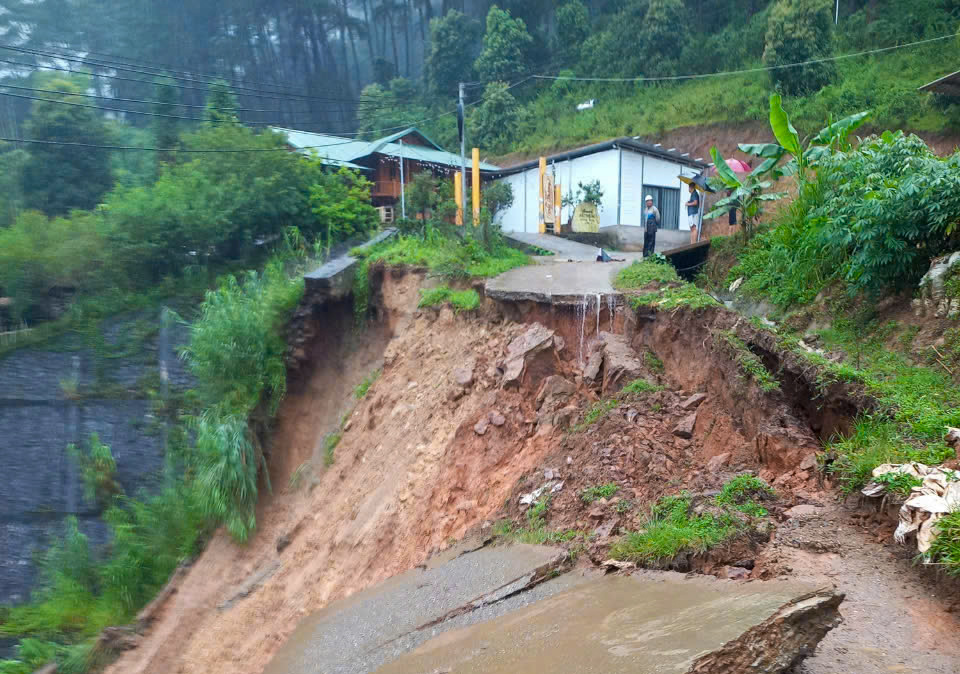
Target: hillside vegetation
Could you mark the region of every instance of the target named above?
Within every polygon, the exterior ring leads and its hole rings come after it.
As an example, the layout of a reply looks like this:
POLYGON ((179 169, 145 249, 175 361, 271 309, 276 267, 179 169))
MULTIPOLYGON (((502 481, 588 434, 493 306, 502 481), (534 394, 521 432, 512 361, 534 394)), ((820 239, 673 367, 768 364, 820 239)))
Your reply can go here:
MULTIPOLYGON (((953 36, 960 24, 960 4, 952 0, 932 0, 918 5, 887 0, 840 0, 840 22, 834 26, 834 3, 829 0, 730 0, 708 3, 697 0, 623 0, 619 2, 568 0, 553 8, 542 2, 524 12, 526 22, 496 5, 482 22, 454 11, 431 22, 432 49, 425 58, 426 78, 422 83, 401 79, 368 87, 363 93, 374 100, 393 103, 392 109, 371 113, 364 127, 371 129, 423 119, 450 109, 457 79, 477 79, 468 89, 470 142, 493 154, 534 154, 624 135, 656 136, 677 127, 764 120, 769 91, 779 89, 797 122, 819 128, 829 119, 872 108, 874 128, 907 128, 918 131, 945 131, 960 120, 960 105, 920 91, 916 88, 952 71, 960 59, 960 47, 953 36), (706 75, 741 70, 756 70, 747 74, 677 80, 616 82, 529 78, 535 75, 588 78, 666 78, 685 75, 706 75), (920 45, 799 67, 775 67, 886 48, 945 36, 949 37, 920 45), (575 106, 593 98, 594 108, 578 112, 575 106), (459 49, 446 49, 452 34, 459 37, 459 49), (475 61, 463 55, 472 45, 475 61)), ((437 139, 451 146, 456 144, 455 120, 449 116, 424 124, 437 139)))

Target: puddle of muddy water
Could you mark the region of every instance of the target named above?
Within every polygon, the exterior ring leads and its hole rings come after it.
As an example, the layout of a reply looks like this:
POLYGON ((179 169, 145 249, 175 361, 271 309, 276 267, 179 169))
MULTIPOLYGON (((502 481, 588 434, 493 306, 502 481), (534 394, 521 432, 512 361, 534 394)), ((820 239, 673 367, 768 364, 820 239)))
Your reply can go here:
POLYGON ((517 672, 579 672, 649 674, 664 672, 685 672, 695 659, 722 646, 771 616, 798 592, 797 586, 762 584, 750 585, 610 576, 595 580, 499 618, 443 634, 423 644, 418 649, 377 670, 377 674, 420 674, 431 672, 510 674, 517 672))

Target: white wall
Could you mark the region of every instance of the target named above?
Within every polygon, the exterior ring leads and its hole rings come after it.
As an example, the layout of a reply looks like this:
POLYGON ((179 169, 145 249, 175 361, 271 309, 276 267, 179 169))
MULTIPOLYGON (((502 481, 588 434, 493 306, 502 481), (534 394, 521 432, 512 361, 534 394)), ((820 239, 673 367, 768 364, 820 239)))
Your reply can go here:
MULTIPOLYGON (((694 176, 700 171, 670 161, 641 154, 625 148, 621 151, 617 148, 570 160, 548 164, 548 169, 554 172, 556 182, 561 184, 563 195, 576 191, 578 183, 599 180, 604 191, 600 213, 600 226, 605 227, 619 224, 640 226, 643 222, 644 196, 642 189, 643 184, 681 189, 681 204, 680 227, 687 230, 686 208, 682 205, 687 199, 687 187, 678 179, 680 174, 694 176), (618 197, 621 201, 618 222, 618 197)), ((535 166, 527 170, 501 179, 513 187, 514 205, 497 217, 503 230, 509 232, 537 232, 539 225, 539 168, 535 166)), ((570 207, 561 210, 561 221, 566 223, 572 212, 570 207)))
POLYGON ((514 201, 511 207, 502 211, 497 216, 497 220, 504 231, 524 231, 523 227, 525 211, 525 181, 526 173, 520 173, 503 178, 499 182, 505 182, 511 185, 513 191, 514 201))

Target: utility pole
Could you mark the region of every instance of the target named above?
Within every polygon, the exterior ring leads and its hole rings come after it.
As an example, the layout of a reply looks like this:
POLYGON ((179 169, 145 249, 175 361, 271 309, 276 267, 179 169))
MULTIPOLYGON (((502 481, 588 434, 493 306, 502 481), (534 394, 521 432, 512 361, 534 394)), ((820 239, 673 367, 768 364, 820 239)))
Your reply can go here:
POLYGON ((406 218, 405 203, 405 185, 403 139, 399 139, 400 151, 400 171, 401 193, 401 211, 402 209, 401 217, 405 220, 406 218))
POLYGON ((460 138, 461 142, 461 193, 463 202, 461 206, 463 214, 463 220, 465 224, 467 186, 466 177, 466 131, 465 108, 465 83, 461 82, 459 85, 459 106, 458 104, 460 138))

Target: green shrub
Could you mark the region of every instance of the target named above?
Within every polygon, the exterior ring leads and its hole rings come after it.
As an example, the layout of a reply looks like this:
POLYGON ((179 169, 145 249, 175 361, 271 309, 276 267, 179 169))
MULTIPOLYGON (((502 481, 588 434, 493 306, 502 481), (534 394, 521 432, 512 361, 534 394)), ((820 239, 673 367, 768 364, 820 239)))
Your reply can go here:
POLYGON ((341 432, 336 432, 327 435, 324 440, 324 465, 327 467, 333 466, 335 459, 335 451, 342 437, 341 432))
POLYGON ((946 515, 935 524, 940 535, 935 538, 928 553, 929 557, 937 563, 941 564, 947 573, 953 576, 960 576, 960 512, 956 512, 946 515))
POLYGON ((84 486, 84 497, 91 504, 95 503, 106 504, 110 498, 123 491, 115 478, 117 466, 110 447, 101 443, 98 434, 94 433, 90 435, 88 452, 84 453, 72 444, 68 445, 67 452, 77 463, 84 486))

